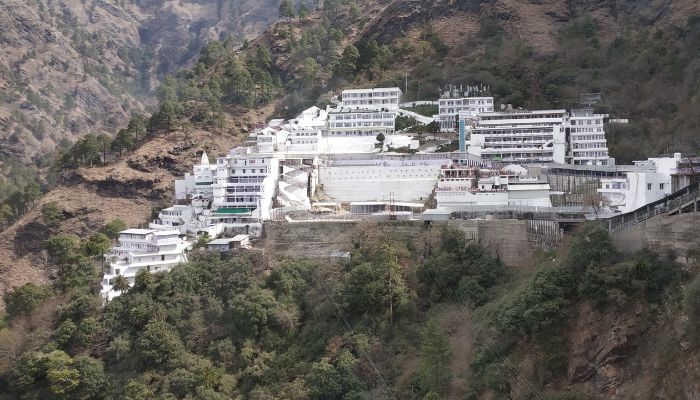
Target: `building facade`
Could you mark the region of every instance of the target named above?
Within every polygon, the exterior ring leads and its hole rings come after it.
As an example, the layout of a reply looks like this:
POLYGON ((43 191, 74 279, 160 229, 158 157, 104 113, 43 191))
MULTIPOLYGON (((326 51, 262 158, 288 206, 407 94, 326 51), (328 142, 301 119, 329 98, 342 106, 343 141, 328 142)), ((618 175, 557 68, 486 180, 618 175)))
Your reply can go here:
POLYGON ((350 108, 373 109, 382 109, 393 110, 398 109, 403 93, 397 86, 390 88, 353 89, 343 90, 341 96, 341 102, 342 106, 350 108))
POLYGON ((114 290, 114 277, 123 276, 132 287, 138 271, 145 270, 151 273, 169 271, 176 265, 183 262, 187 262, 187 248, 192 244, 181 238, 179 230, 160 231, 149 229, 129 229, 119 233, 118 241, 115 247, 104 257, 110 268, 103 276, 101 294, 105 300, 110 300, 119 295, 118 291, 114 290))
POLYGON ((581 109, 577 110, 572 110, 569 117, 567 127, 569 130, 569 148, 568 163, 575 165, 608 165, 610 160, 604 126, 604 120, 607 115, 599 114, 595 114, 592 109, 581 109))
POLYGON ((467 151, 471 154, 481 157, 485 160, 507 163, 523 164, 556 162, 564 164, 566 157, 566 133, 565 128, 567 117, 567 110, 550 110, 522 111, 512 111, 485 113, 479 115, 476 125, 469 130, 469 145, 467 151))
POLYGON ((593 113, 590 109, 568 111, 563 110, 511 110, 479 114, 478 118, 470 125, 460 117, 460 127, 465 124, 469 143, 468 152, 482 157, 487 160, 509 163, 529 164, 554 162, 564 164, 602 166, 613 164, 614 160, 609 157, 604 125, 605 115, 593 113))
POLYGON ((460 114, 464 117, 472 119, 477 117, 481 113, 494 111, 494 98, 488 94, 488 88, 480 86, 468 87, 467 90, 451 86, 441 93, 438 104, 439 110, 434 119, 439 123, 442 132, 455 132, 457 129, 457 118, 460 114))

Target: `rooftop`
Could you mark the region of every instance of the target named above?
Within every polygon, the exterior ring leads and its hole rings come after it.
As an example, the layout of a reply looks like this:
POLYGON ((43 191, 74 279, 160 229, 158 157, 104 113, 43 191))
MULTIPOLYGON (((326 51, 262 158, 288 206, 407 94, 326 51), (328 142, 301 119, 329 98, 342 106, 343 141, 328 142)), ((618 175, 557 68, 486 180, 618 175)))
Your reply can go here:
POLYGON ((129 229, 119 232, 121 234, 143 235, 149 234, 152 233, 157 232, 157 231, 149 229, 137 229, 133 228, 135 229, 129 229))

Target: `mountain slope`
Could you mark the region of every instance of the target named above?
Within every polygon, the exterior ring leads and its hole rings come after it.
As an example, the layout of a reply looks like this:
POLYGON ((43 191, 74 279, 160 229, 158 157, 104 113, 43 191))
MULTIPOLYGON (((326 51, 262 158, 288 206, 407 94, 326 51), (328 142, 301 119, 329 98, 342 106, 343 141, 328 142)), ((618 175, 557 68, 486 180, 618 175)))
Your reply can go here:
POLYGON ((8 0, 0 3, 0 128, 0 151, 27 162, 34 158, 40 165, 42 157, 63 142, 70 143, 88 133, 112 133, 126 124, 132 113, 143 111, 145 106, 153 103, 152 90, 166 74, 173 74, 193 60, 204 44, 212 40, 222 40, 230 35, 238 40, 254 36, 277 17, 277 0, 192 0, 188 1, 164 0, 59 0, 8 0))

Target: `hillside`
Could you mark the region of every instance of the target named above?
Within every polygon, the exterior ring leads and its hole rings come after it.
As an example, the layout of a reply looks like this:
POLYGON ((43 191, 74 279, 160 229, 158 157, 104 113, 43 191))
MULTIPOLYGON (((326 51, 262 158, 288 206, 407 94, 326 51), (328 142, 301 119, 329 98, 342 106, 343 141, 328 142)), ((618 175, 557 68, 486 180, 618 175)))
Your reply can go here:
POLYGON ((288 98, 291 108, 297 109, 307 104, 303 99, 318 97, 330 89, 348 86, 396 85, 403 89, 408 76, 407 100, 437 99, 441 85, 481 83, 489 85, 497 102, 525 108, 576 107, 580 93, 602 92, 604 99, 598 110, 631 121, 630 125, 610 127, 608 139, 612 153, 621 163, 675 150, 693 154, 700 149, 697 132, 700 125, 697 112, 700 82, 700 5, 694 1, 581 1, 571 2, 549 1, 526 2, 505 0, 457 1, 440 0, 429 2, 399 0, 390 2, 366 1, 362 7, 329 7, 322 16, 278 23, 256 41, 271 48, 282 74, 294 82, 311 70, 313 77, 305 79, 312 85, 291 85, 288 98), (324 37, 336 35, 331 26, 341 30, 337 47, 329 47, 339 56, 328 59, 324 37), (315 51, 319 40, 323 52, 315 51), (346 51, 348 43, 353 45, 353 51, 346 51))
POLYGON ((46 162, 46 155, 60 146, 66 146, 88 133, 113 133, 128 122, 131 114, 141 112, 155 104, 153 91, 166 74, 174 74, 181 68, 190 64, 207 42, 232 37, 239 43, 259 33, 277 18, 277 0, 190 0, 186 1, 164 0, 90 0, 86 1, 8 0, 0 4, 0 151, 28 164, 32 161, 43 167, 46 162))
POLYGON ((306 106, 328 102, 330 93, 349 86, 403 85, 408 74, 407 99, 436 98, 438 85, 480 82, 489 85, 498 101, 524 107, 563 107, 573 105, 581 92, 602 91, 606 99, 599 109, 633 121, 629 126, 609 130, 612 152, 621 162, 673 150, 698 151, 700 68, 700 5, 693 1, 597 1, 434 0, 357 1, 325 0, 324 8, 304 17, 280 21, 241 48, 235 41, 210 42, 195 60, 156 90, 160 105, 141 127, 126 127, 126 118, 116 125, 125 136, 143 135, 128 146, 107 152, 65 146, 54 169, 59 182, 0 235, 0 292, 5 292, 0 331, 0 398, 250 399, 568 399, 695 399, 700 397, 700 273, 696 254, 687 265, 647 252, 632 254, 613 246, 607 232, 588 224, 566 238, 568 242, 558 253, 538 254, 534 264, 516 269, 476 246, 457 230, 420 226, 421 235, 398 236, 392 224, 361 223, 348 237, 349 262, 282 258, 264 251, 230 258, 193 251, 190 262, 169 273, 139 276, 136 286, 103 308, 97 296, 100 256, 88 252, 103 226, 117 217, 133 228, 148 222, 154 207, 171 197, 173 181, 187 171, 203 150, 216 155, 242 142, 251 125, 274 116, 289 116, 306 106), (45 222, 41 206, 54 202, 60 207, 60 222, 53 226, 45 222), (59 236, 62 247, 48 252, 45 240, 59 236))

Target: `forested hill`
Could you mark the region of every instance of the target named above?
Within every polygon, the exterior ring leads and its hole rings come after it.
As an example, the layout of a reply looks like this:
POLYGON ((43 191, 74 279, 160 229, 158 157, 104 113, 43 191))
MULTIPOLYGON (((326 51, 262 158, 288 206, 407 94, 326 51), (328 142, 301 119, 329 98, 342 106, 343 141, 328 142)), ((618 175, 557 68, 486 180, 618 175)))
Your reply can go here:
POLYGON ((533 266, 514 270, 469 241, 459 228, 428 226, 411 238, 401 235, 389 225, 360 224, 352 234, 352 260, 336 264, 326 260, 280 259, 255 252, 230 257, 204 251, 192 252, 190 262, 167 273, 138 273, 134 287, 118 286, 125 292, 102 308, 95 292, 99 277, 92 265, 120 225, 113 222, 84 242, 70 235, 56 234, 47 241, 49 255, 58 268, 53 285, 27 284, 6 295, 7 313, 0 328, 0 399, 223 399, 355 400, 366 399, 524 399, 579 400, 632 398, 667 399, 695 399, 700 392, 700 275, 695 264, 690 270, 650 253, 623 255, 614 248, 606 232, 596 224, 583 226, 572 238, 567 252, 542 255, 533 266))

